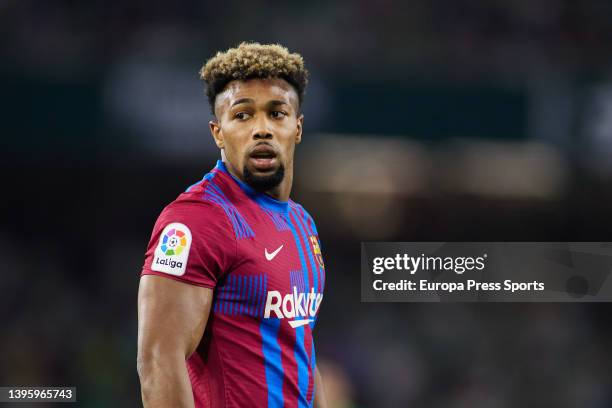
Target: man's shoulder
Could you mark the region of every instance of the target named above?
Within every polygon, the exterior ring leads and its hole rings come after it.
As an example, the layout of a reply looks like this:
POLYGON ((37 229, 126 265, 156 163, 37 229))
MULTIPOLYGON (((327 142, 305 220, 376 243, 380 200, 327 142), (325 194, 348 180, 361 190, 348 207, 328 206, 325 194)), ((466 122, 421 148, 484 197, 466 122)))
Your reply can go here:
POLYGON ((205 175, 203 179, 190 186, 173 201, 166 206, 169 211, 186 212, 193 212, 199 217, 209 215, 218 215, 223 213, 223 205, 228 199, 225 193, 226 185, 221 174, 213 170, 205 175))
POLYGON ((314 219, 308 211, 300 204, 292 200, 289 200, 289 203, 290 209, 300 216, 306 221, 310 223, 314 226, 315 224, 314 219))
POLYGON ((202 194, 192 190, 181 193, 176 199, 165 206, 160 215, 159 218, 167 222, 176 222, 187 223, 196 228, 204 227, 209 228, 227 228, 228 224, 226 215, 222 208, 221 208, 213 202, 203 199, 202 194))

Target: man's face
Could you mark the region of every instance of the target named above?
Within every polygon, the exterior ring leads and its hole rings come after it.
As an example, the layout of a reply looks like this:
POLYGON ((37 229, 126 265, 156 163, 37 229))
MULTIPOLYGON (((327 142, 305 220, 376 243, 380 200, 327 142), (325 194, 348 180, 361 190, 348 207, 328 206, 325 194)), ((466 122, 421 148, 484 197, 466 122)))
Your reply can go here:
POLYGON ((283 79, 253 79, 248 81, 238 80, 230 82, 225 90, 216 97, 215 112, 218 122, 211 122, 210 126, 217 146, 223 149, 231 172, 257 189, 266 191, 275 187, 282 182, 284 171, 292 169, 295 146, 301 139, 303 116, 298 114, 298 97, 294 88, 283 79))

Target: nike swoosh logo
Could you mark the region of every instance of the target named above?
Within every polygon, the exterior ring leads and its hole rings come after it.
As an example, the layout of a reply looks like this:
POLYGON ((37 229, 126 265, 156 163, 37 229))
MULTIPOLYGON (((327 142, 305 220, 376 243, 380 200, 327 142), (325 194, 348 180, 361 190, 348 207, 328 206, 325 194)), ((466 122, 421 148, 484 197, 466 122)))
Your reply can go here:
POLYGON ((307 319, 305 320, 301 320, 289 321, 290 326, 293 328, 294 328, 306 325, 315 320, 311 319, 307 319))
POLYGON ((279 246, 274 252, 270 253, 269 254, 267 248, 265 248, 265 256, 268 261, 270 261, 274 259, 274 258, 280 251, 283 247, 283 245, 279 246))

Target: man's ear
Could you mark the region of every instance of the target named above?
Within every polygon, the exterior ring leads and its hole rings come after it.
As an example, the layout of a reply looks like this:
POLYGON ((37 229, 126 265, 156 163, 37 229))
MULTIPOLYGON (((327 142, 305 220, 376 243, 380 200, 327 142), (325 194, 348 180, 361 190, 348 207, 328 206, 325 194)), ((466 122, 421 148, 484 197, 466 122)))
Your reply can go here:
POLYGON ((221 128, 218 122, 211 120, 210 122, 209 120, 209 125, 211 133, 218 148, 222 149, 224 148, 224 144, 223 135, 221 128))
POLYGON ((297 129, 295 141, 296 144, 299 144, 301 141, 303 126, 304 115, 302 114, 300 114, 297 120, 297 129))

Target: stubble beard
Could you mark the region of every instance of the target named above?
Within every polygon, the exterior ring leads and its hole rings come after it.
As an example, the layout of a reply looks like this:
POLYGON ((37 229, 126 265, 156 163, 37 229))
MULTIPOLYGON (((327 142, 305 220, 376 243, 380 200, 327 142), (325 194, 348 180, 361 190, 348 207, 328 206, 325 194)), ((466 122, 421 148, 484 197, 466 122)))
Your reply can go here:
POLYGON ((283 165, 281 164, 276 170, 273 174, 265 176, 256 176, 250 171, 246 165, 244 166, 243 171, 243 176, 246 183, 255 190, 259 192, 266 192, 272 190, 280 185, 284 178, 285 174, 285 170, 283 165))

